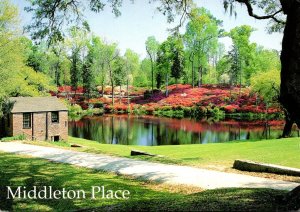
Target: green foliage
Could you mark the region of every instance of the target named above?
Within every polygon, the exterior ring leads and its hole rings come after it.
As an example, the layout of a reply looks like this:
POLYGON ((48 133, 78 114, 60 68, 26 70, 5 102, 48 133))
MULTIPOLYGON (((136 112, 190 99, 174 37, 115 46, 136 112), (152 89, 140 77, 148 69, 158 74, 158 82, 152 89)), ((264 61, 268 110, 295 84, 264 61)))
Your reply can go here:
POLYGON ((219 108, 215 106, 201 107, 196 106, 192 107, 177 107, 175 108, 166 106, 155 110, 153 114, 157 116, 163 116, 173 118, 182 118, 187 117, 200 119, 203 118, 210 118, 219 119, 217 120, 226 118, 225 117, 225 112, 219 108))
POLYGON ((71 62, 68 57, 68 49, 66 43, 62 42, 57 42, 49 47, 46 55, 47 61, 48 66, 47 75, 51 77, 57 86, 64 85, 69 85, 70 83, 70 64, 71 62))
POLYGON ((267 103, 278 102, 279 91, 280 85, 280 72, 277 70, 271 70, 266 72, 262 72, 256 75, 251 78, 251 86, 252 90, 262 96, 267 103))
POLYGON ((58 86, 68 84, 70 84, 70 61, 68 57, 68 43, 64 42, 58 42, 50 46, 47 46, 46 43, 33 44, 31 40, 25 37, 21 37, 21 42, 24 47, 24 56, 25 54, 26 65, 30 67, 37 72, 43 73, 50 77, 54 83, 58 86))
POLYGON ((139 105, 140 106, 137 105, 135 106, 134 107, 132 111, 129 111, 127 112, 131 112, 136 115, 143 115, 147 114, 147 113, 144 107, 139 105))
POLYGON ((37 72, 41 72, 46 69, 42 66, 46 64, 47 64, 45 58, 46 60, 45 53, 45 49, 41 49, 42 45, 35 45, 31 43, 30 47, 29 45, 30 51, 30 52, 27 59, 27 66, 32 67, 32 69, 36 71, 37 72))
MULTIPOLYGON (((84 25, 80 27, 76 26, 77 27, 71 27, 69 30, 69 37, 66 43, 71 54, 70 58, 71 62, 70 72, 71 78, 71 84, 74 89, 77 89, 78 86, 82 84, 83 80, 82 81, 83 72, 82 74, 83 68, 86 72, 90 72, 89 64, 86 64, 85 68, 83 65, 86 56, 85 52, 88 51, 88 44, 90 40, 89 32, 89 28, 85 25, 84 25), (88 71, 85 70, 89 69, 88 71)), ((90 54, 88 59, 86 59, 90 61, 88 63, 90 63, 92 59, 92 54, 90 54)), ((86 80, 91 78, 89 77, 84 75, 85 79, 86 80)))
POLYGON ((24 39, 19 32, 18 26, 18 11, 16 7, 11 4, 8 0, 0 1, 0 72, 0 108, 2 108, 2 104, 8 97, 13 96, 32 96, 47 95, 48 90, 55 90, 47 76, 42 73, 37 73, 29 67, 26 64, 28 53, 24 39))
POLYGON ((147 53, 150 58, 151 64, 151 81, 152 91, 153 93, 154 85, 154 74, 156 66, 157 55, 159 47, 159 43, 155 38, 154 36, 149 36, 151 37, 148 37, 145 44, 146 44, 146 49, 147 53))
POLYGON ((126 76, 126 68, 125 59, 121 57, 116 57, 116 58, 113 65, 113 76, 114 84, 117 86, 123 86, 121 85, 125 84, 126 76))
POLYGON ((42 73, 37 73, 30 68, 29 67, 25 67, 20 71, 19 75, 19 79, 15 78, 15 83, 18 83, 15 88, 10 94, 10 95, 15 96, 48 96, 49 94, 50 89, 52 91, 56 91, 56 87, 52 85, 51 79, 46 75, 42 73))
MULTIPOLYGON (((132 84, 136 81, 139 82, 140 82, 139 80, 136 80, 136 78, 142 75, 146 77, 147 72, 143 72, 141 69, 141 67, 139 55, 132 50, 131 49, 127 49, 124 55, 124 67, 125 75, 124 80, 125 80, 127 85, 132 84)), ((142 80, 141 82, 142 82, 141 84, 146 85, 147 85, 147 81, 143 84, 144 83, 142 80)), ((137 86, 140 87, 142 86, 137 86)))
POLYGON ((159 49, 157 55, 157 72, 166 77, 166 78, 169 76, 171 67, 172 65, 173 52, 172 51, 173 39, 172 37, 168 37, 168 39, 162 43, 159 47, 159 49))
POLYGON ((145 43, 146 47, 146 48, 148 55, 153 62, 157 61, 156 60, 157 50, 158 52, 159 47, 159 43, 154 36, 149 36, 151 37, 148 37, 145 43))
POLYGON ((169 36, 168 39, 161 44, 157 53, 157 67, 156 74, 157 88, 160 88, 161 85, 164 80, 166 84, 166 95, 168 95, 168 90, 167 88, 169 84, 170 78, 169 80, 170 75, 176 79, 176 81, 182 77, 184 68, 185 59, 184 55, 183 42, 181 37, 177 35, 175 36, 169 36))
POLYGON ((75 104, 73 105, 69 105, 68 108, 68 112, 71 117, 73 116, 80 115, 84 112, 83 111, 80 105, 75 104))
POLYGON ((232 29, 228 35, 233 39, 233 44, 232 48, 217 64, 217 71, 219 82, 227 82, 228 75, 229 77, 230 84, 243 84, 250 85, 250 79, 261 72, 265 72, 271 70, 280 70, 280 62, 279 53, 274 50, 268 50, 256 45, 255 43, 250 43, 250 37, 253 30, 250 26, 242 26, 232 29))
POLYGON ((181 38, 177 38, 173 46, 172 51, 174 55, 173 54, 172 63, 173 63, 171 69, 171 76, 175 78, 177 84, 178 79, 179 79, 182 77, 184 69, 185 63, 184 51, 183 42, 181 38))
POLYGON ((26 140, 26 136, 23 134, 19 134, 21 135, 17 135, 12 137, 5 137, 1 139, 1 142, 15 141, 26 140))
POLYGON ((91 67, 94 77, 94 82, 96 85, 100 85, 104 87, 104 86, 107 82, 107 78, 108 68, 106 63, 105 50, 104 50, 106 46, 105 45, 100 37, 94 36, 92 36, 90 48, 92 50, 93 64, 92 62, 91 67))
POLYGON ((158 111, 154 111, 154 115, 158 116, 162 116, 172 118, 184 118, 184 111, 182 110, 156 110, 158 111))
POLYGON ((86 93, 87 93, 89 97, 92 90, 95 85, 94 81, 94 74, 91 66, 92 66, 94 58, 93 59, 94 55, 93 52, 93 48, 90 47, 89 50, 87 57, 86 57, 84 62, 82 66, 82 75, 83 87, 86 93))
POLYGON ((187 56, 190 62, 193 81, 196 77, 195 69, 198 69, 199 73, 198 75, 197 73, 199 85, 203 80, 201 76, 205 73, 203 70, 208 68, 208 63, 210 55, 216 54, 218 51, 218 38, 221 31, 218 27, 221 25, 221 21, 217 20, 209 11, 204 8, 194 8, 191 13, 191 19, 188 23, 186 27, 186 31, 184 35, 185 43, 188 52, 187 56))
MULTIPOLYGON (((151 60, 146 58, 141 61, 140 66, 137 73, 133 78, 133 86, 140 87, 150 87, 152 83, 152 64, 151 60)), ((156 81, 155 74, 153 83, 154 82, 156 81)))
POLYGON ((68 107, 69 113, 68 113, 70 121, 71 120, 80 120, 81 118, 85 116, 102 115, 104 112, 103 108, 95 108, 91 107, 86 110, 83 110, 80 105, 75 104, 73 105, 68 105, 68 107))
POLYGON ((80 75, 81 70, 80 65, 79 51, 78 50, 74 50, 72 51, 71 62, 70 74, 71 76, 71 84, 74 89, 78 89, 77 88, 80 82, 80 78, 81 74, 80 75))
POLYGON ((251 44, 250 39, 251 33, 255 30, 251 26, 243 25, 244 26, 236 27, 230 31, 229 35, 233 42, 232 50, 229 52, 228 57, 231 64, 230 74, 231 76, 231 82, 234 84, 242 84, 244 79, 246 84, 250 84, 249 80, 252 74, 257 70, 253 67, 254 61, 254 57, 256 48, 256 44, 251 44))
POLYGON ((280 54, 279 52, 275 50, 271 50, 265 49, 262 47, 258 47, 255 54, 256 55, 255 58, 256 68, 258 72, 266 72, 270 70, 278 70, 278 72, 281 68, 280 58, 280 54))

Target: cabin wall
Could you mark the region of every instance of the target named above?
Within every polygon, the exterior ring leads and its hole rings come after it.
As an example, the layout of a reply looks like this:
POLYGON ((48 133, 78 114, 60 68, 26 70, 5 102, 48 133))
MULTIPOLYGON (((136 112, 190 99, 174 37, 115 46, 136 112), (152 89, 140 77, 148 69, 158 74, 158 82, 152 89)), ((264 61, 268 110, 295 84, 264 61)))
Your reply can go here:
POLYGON ((59 111, 59 123, 52 123, 51 116, 51 112, 42 112, 32 113, 31 120, 31 125, 32 125, 30 129, 23 129, 23 113, 12 114, 11 128, 12 130, 12 136, 16 136, 21 134, 25 135, 27 139, 32 140, 44 141, 45 140, 54 140, 55 137, 59 137, 59 140, 68 140, 68 111, 59 111))
POLYGON ((60 140, 68 140, 68 112, 66 111, 60 111, 59 114, 59 123, 52 123, 51 118, 51 112, 48 112, 48 140, 54 140, 54 136, 59 136, 60 138, 60 140))
POLYGON ((19 113, 15 114, 12 114, 12 132, 11 136, 15 136, 23 134, 25 135, 27 139, 31 140, 32 138, 32 128, 24 129, 23 128, 23 113, 19 113))
POLYGON ((46 129, 47 131, 46 124, 46 114, 45 112, 42 112, 38 113, 32 113, 32 121, 33 139, 35 140, 42 141, 46 140, 46 129))

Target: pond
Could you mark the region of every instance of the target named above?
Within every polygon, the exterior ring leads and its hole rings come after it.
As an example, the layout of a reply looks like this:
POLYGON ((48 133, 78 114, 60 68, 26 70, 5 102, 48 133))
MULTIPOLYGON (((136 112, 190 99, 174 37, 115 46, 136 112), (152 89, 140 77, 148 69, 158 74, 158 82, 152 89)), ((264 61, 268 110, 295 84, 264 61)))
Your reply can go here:
MULTIPOLYGON (((207 120, 181 119, 177 119, 161 117, 147 116, 110 115, 106 115, 101 117, 94 117, 84 118, 78 121, 69 121, 69 135, 75 137, 83 138, 97 141, 101 143, 108 144, 137 145, 149 146, 168 145, 195 144, 201 144, 227 142, 238 140, 256 140, 277 138, 281 135, 284 124, 284 121, 270 121, 267 123, 264 121, 243 121, 227 120, 216 122, 207 120)), ((298 136, 298 131, 293 130, 293 136, 298 136)))

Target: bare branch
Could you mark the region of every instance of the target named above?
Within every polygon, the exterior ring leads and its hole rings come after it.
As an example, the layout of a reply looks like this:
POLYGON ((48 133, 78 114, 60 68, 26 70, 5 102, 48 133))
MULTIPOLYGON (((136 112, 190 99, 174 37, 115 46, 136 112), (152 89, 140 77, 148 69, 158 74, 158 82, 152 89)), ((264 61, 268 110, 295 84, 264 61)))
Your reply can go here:
POLYGON ((281 9, 274 13, 269 15, 262 16, 255 14, 252 6, 249 0, 235 0, 235 1, 246 5, 248 12, 249 16, 254 17, 256 19, 262 20, 265 19, 272 19, 276 22, 281 24, 285 24, 285 22, 280 20, 275 16, 284 11, 281 9))

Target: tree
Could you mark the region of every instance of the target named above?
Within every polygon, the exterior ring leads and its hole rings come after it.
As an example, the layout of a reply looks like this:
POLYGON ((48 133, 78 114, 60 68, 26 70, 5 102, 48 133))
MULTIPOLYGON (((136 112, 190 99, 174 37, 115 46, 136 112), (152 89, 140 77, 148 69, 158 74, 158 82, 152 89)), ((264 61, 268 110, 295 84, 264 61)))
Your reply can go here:
POLYGON ((164 77, 165 78, 166 88, 166 96, 168 96, 168 92, 169 78, 172 65, 173 61, 173 54, 172 49, 173 39, 172 37, 168 37, 168 39, 161 44, 158 51, 157 56, 157 75, 157 82, 159 82, 161 81, 160 77, 164 77))
POLYGON ((42 45, 34 45, 30 40, 30 47, 29 45, 30 51, 30 53, 27 59, 27 64, 28 66, 33 68, 36 72, 42 72, 44 69, 43 65, 45 65, 45 60, 46 58, 44 53, 45 53, 44 49, 42 49, 42 45))
POLYGON ((184 48, 182 39, 179 34, 174 36, 169 36, 166 41, 163 42, 159 47, 159 49, 157 55, 157 74, 156 78, 158 86, 159 88, 162 81, 162 77, 165 78, 166 88, 166 96, 168 96, 168 91, 169 79, 170 75, 175 78, 176 84, 183 74, 185 60, 184 55, 184 48))
POLYGON ((228 63, 230 67, 228 71, 229 73, 230 81, 230 85, 236 84, 235 85, 239 84, 241 85, 242 81, 242 71, 241 58, 237 47, 233 45, 231 50, 229 51, 227 56, 226 58, 228 63), (239 82, 240 80, 240 83, 239 82))
POLYGON ((124 60, 125 66, 124 64, 125 74, 126 76, 123 78, 126 80, 127 94, 128 106, 130 102, 129 97, 129 83, 133 81, 133 76, 134 76, 142 74, 140 72, 139 55, 130 49, 127 49, 124 56, 124 60))
POLYGON ((243 83, 243 79, 245 79, 245 83, 249 85, 250 81, 251 75, 255 73, 255 58, 254 58, 256 51, 256 44, 254 43, 250 43, 250 39, 251 33, 255 30, 250 26, 245 25, 237 27, 233 29, 228 33, 233 42, 232 50, 229 54, 230 59, 232 62, 232 66, 234 74, 239 76, 239 84, 242 85, 243 83))
MULTIPOLYGON (((134 76, 134 78, 133 85, 137 87, 151 87, 152 85, 152 63, 150 59, 148 58, 146 58, 141 61, 138 74, 134 76)), ((154 82, 156 82, 156 69, 154 72, 154 82)), ((156 83, 155 86, 156 88, 156 83)))
POLYGON ((122 85, 124 85, 125 84, 127 80, 126 79, 126 62, 124 58, 120 56, 118 56, 115 60, 113 66, 113 73, 115 86, 119 86, 119 96, 120 102, 121 104, 122 96, 122 85))
MULTIPOLYGON (((295 77, 300 70, 300 29, 300 25, 299 21, 300 15, 300 3, 296 0, 280 0, 280 4, 277 0, 259 2, 261 1, 237 0, 247 6, 248 12, 249 15, 257 19, 270 19, 272 23, 269 31, 280 31, 284 26, 284 35, 282 44, 281 63, 281 78, 280 95, 279 99, 282 105, 285 110, 286 122, 283 132, 283 137, 287 137, 290 136, 292 127, 295 122, 300 127, 300 113, 298 108, 300 107, 300 98, 298 94, 300 91, 300 78, 295 77), (254 13, 253 6, 258 5, 265 11, 266 15, 261 16, 254 13), (288 16, 285 23, 283 16, 282 18, 283 13, 288 16)), ((225 6, 227 5, 233 6, 235 2, 234 0, 225 1, 225 6)))
POLYGON ((71 60, 71 66, 70 70, 71 78, 71 84, 72 88, 76 91, 80 81, 80 71, 81 67, 80 66, 80 62, 79 51, 75 50, 72 51, 71 60))
POLYGON ((25 40, 21 35, 19 28, 19 20, 17 7, 11 4, 8 0, 0 1, 0 73, 0 118, 3 114, 2 108, 7 101, 8 97, 15 96, 36 96, 47 95, 49 90, 56 90, 51 85, 50 80, 42 73, 37 73, 30 67, 26 66, 26 62, 28 58, 27 44, 25 40))
POLYGON ((89 100, 90 96, 92 89, 94 85, 94 79, 93 72, 91 67, 93 63, 93 50, 90 46, 88 54, 83 63, 82 68, 82 78, 84 91, 88 94, 88 98, 89 100))
POLYGON ((106 50, 104 49, 108 48, 107 45, 104 44, 100 37, 93 36, 92 38, 92 42, 93 54, 94 60, 91 66, 95 76, 95 81, 101 85, 102 89, 102 97, 104 94, 104 87, 106 83, 107 79, 107 75, 108 69, 106 61, 106 56, 105 54, 106 50))
POLYGON ((119 51, 117 47, 117 44, 114 43, 112 44, 105 45, 105 47, 103 51, 104 59, 104 63, 107 68, 108 66, 108 70, 109 76, 112 92, 112 105, 114 105, 114 97, 115 79, 115 71, 119 71, 116 69, 121 68, 116 65, 115 63, 119 56, 119 51))
POLYGON ((156 60, 156 58, 159 46, 159 42, 156 40, 154 36, 151 36, 150 38, 149 36, 146 42, 146 50, 151 61, 151 70, 152 76, 151 74, 152 88, 152 92, 153 94, 154 84, 154 72, 156 60))
POLYGON ((54 81, 57 87, 58 86, 68 84, 70 80, 70 74, 69 70, 70 70, 69 66, 70 62, 68 59, 66 49, 67 51, 67 45, 63 42, 61 41, 51 45, 48 51, 48 63, 50 63, 49 71, 48 75, 50 75, 54 81))
POLYGON ((280 71, 281 66, 280 61, 280 53, 276 50, 272 50, 264 49, 263 47, 259 46, 258 46, 256 50, 255 56, 256 70, 259 72, 265 72, 271 70, 276 70, 280 71))
POLYGON ((251 79, 251 87, 253 91, 258 93, 259 94, 263 97, 266 104, 269 104, 274 102, 278 102, 280 83, 280 74, 279 70, 270 70, 266 72, 262 72, 258 74, 253 76, 251 79))
POLYGON ((18 71, 23 67, 23 62, 24 58, 22 54, 19 53, 23 51, 21 47, 21 43, 19 37, 20 35, 18 29, 14 26, 17 26, 19 22, 18 16, 18 12, 17 7, 13 5, 7 0, 0 2, 0 59, 0 108, 4 101, 15 88, 14 80, 13 78, 18 75, 18 71))
POLYGON ((187 49, 190 54, 189 56, 189 60, 192 66, 192 85, 194 88, 195 68, 198 68, 198 86, 200 87, 203 82, 203 71, 208 65, 209 59, 209 55, 215 53, 218 47, 218 37, 221 31, 219 29, 219 25, 221 25, 221 22, 211 15, 209 11, 204 8, 196 8, 191 11, 191 19, 188 23, 186 28, 186 32, 184 36, 187 49))
POLYGON ((281 2, 284 13, 287 14, 287 19, 286 26, 284 32, 283 45, 282 43, 281 63, 282 67, 281 72, 280 102, 285 109, 286 119, 286 123, 283 134, 283 137, 287 137, 290 136, 292 127, 295 122, 300 128, 300 113, 299 109, 300 105, 300 98, 299 94, 300 90, 300 80, 299 76, 300 68, 300 25, 299 21, 300 15, 300 3, 295 0, 286 1, 288 0, 282 0, 281 2))
POLYGON ((71 58, 70 56, 71 64, 70 72, 71 78, 71 84, 74 90, 76 91, 78 86, 82 83, 82 69, 83 61, 87 54, 88 49, 87 47, 90 39, 89 38, 89 29, 88 25, 83 24, 82 28, 78 27, 74 27, 70 28, 69 33, 69 37, 67 41, 66 40, 66 44, 69 48, 71 52, 71 58))
POLYGON ((177 87, 178 85, 178 78, 179 80, 182 76, 184 71, 185 60, 184 53, 184 49, 183 42, 181 38, 178 38, 174 40, 174 45, 172 45, 173 59, 171 69, 171 76, 175 78, 175 81, 177 87))

